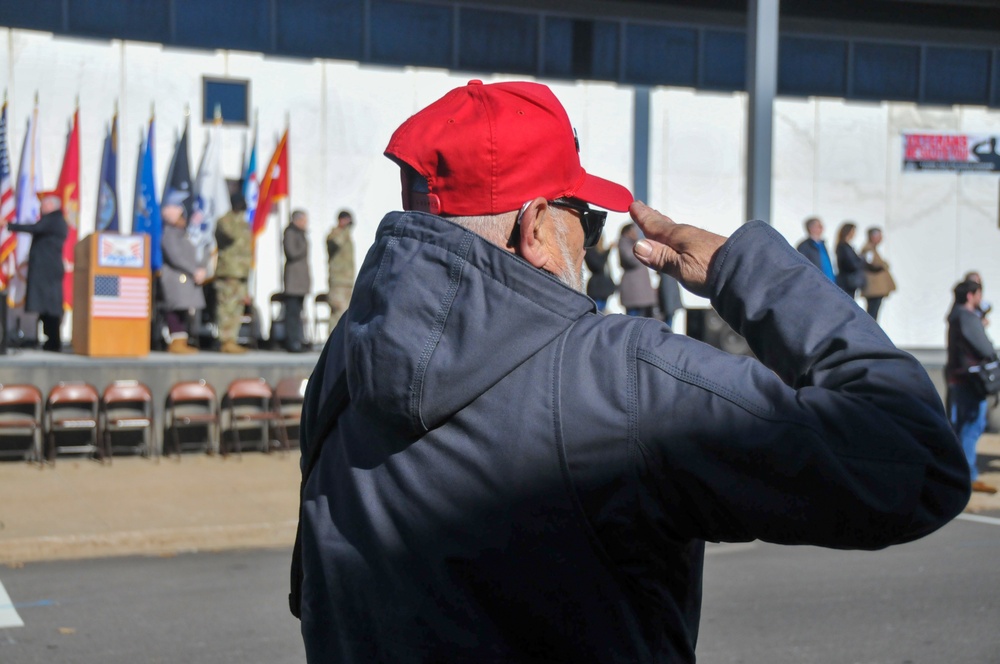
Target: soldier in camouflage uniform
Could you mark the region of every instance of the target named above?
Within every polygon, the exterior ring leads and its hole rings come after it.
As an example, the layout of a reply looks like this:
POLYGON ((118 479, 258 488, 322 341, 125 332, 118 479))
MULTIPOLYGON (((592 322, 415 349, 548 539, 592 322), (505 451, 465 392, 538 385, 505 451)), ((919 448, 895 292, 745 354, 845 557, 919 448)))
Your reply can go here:
POLYGON ((352 235, 353 218, 350 212, 343 210, 338 213, 338 223, 330 232, 327 239, 329 281, 328 288, 328 301, 330 308, 330 328, 332 329, 349 306, 355 278, 354 249, 352 235))
POLYGON ((218 262, 213 283, 216 295, 217 317, 222 353, 243 353, 247 350, 238 344, 237 339, 248 296, 247 280, 250 272, 252 256, 252 241, 251 230, 245 215, 247 207, 243 195, 238 192, 231 195, 231 211, 218 220, 216 231, 216 239, 218 247, 218 262))

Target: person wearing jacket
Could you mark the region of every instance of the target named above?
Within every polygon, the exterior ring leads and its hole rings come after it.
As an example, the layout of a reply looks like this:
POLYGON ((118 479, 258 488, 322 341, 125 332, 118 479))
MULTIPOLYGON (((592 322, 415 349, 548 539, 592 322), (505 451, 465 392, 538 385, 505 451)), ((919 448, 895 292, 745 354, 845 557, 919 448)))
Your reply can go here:
POLYGON ((63 246, 68 233, 68 227, 62 212, 62 200, 59 191, 39 192, 41 217, 37 222, 30 224, 9 223, 9 231, 32 234, 32 240, 28 255, 28 267, 26 288, 25 311, 38 314, 46 340, 43 345, 43 350, 60 353, 62 345, 60 331, 63 314, 63 279, 64 275, 63 246))
POLYGON ((862 247, 861 258, 872 268, 866 272, 866 280, 862 293, 866 300, 868 312, 876 321, 883 299, 896 290, 896 285, 890 272, 888 263, 879 254, 878 247, 881 243, 883 238, 882 230, 877 227, 872 227, 867 230, 867 243, 862 247))
POLYGON ((162 208, 163 230, 161 242, 163 262, 159 278, 170 341, 167 351, 176 354, 191 354, 199 351, 188 344, 188 325, 191 312, 206 307, 202 288, 206 275, 206 264, 197 258, 195 247, 188 238, 186 230, 187 226, 188 212, 183 202, 186 195, 180 192, 169 193, 162 208))
POLYGON ((604 313, 608 300, 617 291, 617 286, 611 274, 608 261, 613 245, 605 246, 603 236, 594 247, 586 247, 585 256, 585 263, 592 276, 587 281, 586 294, 594 300, 598 311, 604 313))
POLYGON ((945 372, 947 381, 950 420, 964 450, 970 471, 972 490, 992 494, 997 492, 997 488, 978 479, 976 446, 986 428, 987 414, 987 399, 977 388, 969 371, 972 367, 997 358, 997 354, 987 334, 977 311, 982 301, 983 290, 980 284, 967 279, 954 288, 955 304, 948 318, 948 340, 945 372))
POLYGON ((923 537, 963 510, 969 497, 968 468, 931 381, 915 358, 895 348, 876 323, 762 221, 750 222, 727 238, 674 221, 636 201, 625 188, 584 171, 569 118, 549 88, 537 83, 471 81, 420 111, 395 131, 385 152, 401 169, 403 208, 384 217, 359 272, 351 307, 332 333, 308 383, 302 422, 301 584, 292 584, 292 609, 299 609, 309 662, 694 662, 699 619, 705 541, 753 541, 873 550, 923 537), (710 302, 761 359, 731 355, 679 334, 653 318, 599 315, 579 283, 585 247, 597 243, 606 214, 589 206, 628 212, 645 233, 632 252, 642 266, 667 273, 710 302))
POLYGON ((632 222, 622 228, 618 246, 619 259, 623 272, 619 287, 619 295, 622 305, 625 309, 627 314, 633 316, 653 316, 653 310, 657 303, 657 296, 652 286, 648 267, 636 259, 633 253, 633 248, 639 239, 638 230, 632 222))
POLYGON ((302 315, 305 296, 311 291, 311 278, 309 264, 309 245, 307 233, 308 223, 308 214, 303 210, 296 210, 291 213, 290 221, 283 234, 283 249, 285 257, 285 263, 283 275, 286 333, 285 347, 288 352, 297 353, 305 351, 302 315))
POLYGON ((326 238, 328 262, 328 304, 330 312, 329 324, 331 330, 349 306, 355 275, 355 249, 352 235, 354 223, 352 214, 346 210, 342 210, 338 213, 336 225, 332 227, 326 238))
POLYGON ((242 192, 235 192, 230 196, 231 210, 217 221, 215 238, 218 249, 217 264, 212 282, 216 299, 216 314, 221 353, 242 354, 247 350, 237 342, 246 307, 250 302, 248 295, 248 281, 253 259, 253 241, 251 228, 246 219, 246 203, 242 192))
POLYGON ((856 297, 857 291, 866 284, 866 271, 874 271, 873 267, 867 264, 863 258, 858 255, 851 244, 856 234, 856 224, 849 222, 844 222, 838 231, 838 241, 835 252, 836 252, 838 270, 835 280, 837 284, 852 298, 856 297))
POLYGON ((823 238, 824 225, 821 219, 817 217, 809 217, 803 223, 808 237, 797 246, 797 250, 822 272, 830 281, 835 281, 835 275, 831 259, 823 238))

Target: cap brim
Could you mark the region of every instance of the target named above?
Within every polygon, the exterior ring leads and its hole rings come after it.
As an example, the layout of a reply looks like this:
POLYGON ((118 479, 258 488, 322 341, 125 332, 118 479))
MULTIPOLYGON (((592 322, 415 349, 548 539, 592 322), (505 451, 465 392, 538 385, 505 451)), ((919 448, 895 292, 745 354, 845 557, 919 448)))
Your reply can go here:
POLYGON ((572 196, 595 206, 608 210, 618 212, 626 212, 634 199, 632 193, 621 185, 585 172, 584 181, 572 196))

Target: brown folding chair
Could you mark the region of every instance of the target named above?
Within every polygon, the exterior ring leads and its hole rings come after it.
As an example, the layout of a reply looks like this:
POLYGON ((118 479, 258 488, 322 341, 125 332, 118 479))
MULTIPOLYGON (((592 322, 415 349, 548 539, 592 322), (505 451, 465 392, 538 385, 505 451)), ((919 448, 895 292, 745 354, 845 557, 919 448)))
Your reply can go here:
POLYGON ((211 454, 218 448, 220 419, 215 390, 204 380, 180 382, 172 386, 168 394, 165 409, 165 428, 172 433, 171 439, 179 461, 181 453, 181 445, 179 432, 180 428, 202 428, 206 430, 208 450, 211 454))
POLYGON ((319 331, 320 325, 323 325, 327 335, 329 335, 332 310, 329 301, 329 293, 320 293, 315 296, 313 303, 313 312, 314 316, 312 341, 317 344, 325 338, 320 336, 319 331), (322 316, 320 312, 321 306, 325 308, 325 312, 322 316))
POLYGON ((271 408, 272 390, 263 378, 235 379, 229 386, 224 397, 222 411, 223 418, 221 448, 223 456, 229 452, 225 434, 226 430, 230 433, 238 454, 242 454, 241 430, 259 429, 264 452, 271 452, 270 426, 275 420, 275 414, 271 408))
POLYGON ((133 447, 146 456, 152 456, 151 436, 153 428, 152 395, 147 386, 135 380, 123 380, 114 382, 106 387, 101 399, 100 426, 103 436, 103 444, 109 463, 113 455, 112 433, 141 431, 141 444, 133 447))
POLYGON ((298 444, 298 432, 300 424, 301 414, 308 378, 286 378, 279 381, 274 389, 272 404, 281 444, 284 450, 290 450, 290 442, 289 429, 294 429, 296 434, 295 438, 298 444))
POLYGON ((0 385, 0 439, 12 439, 13 444, 0 446, 0 455, 9 456, 21 456, 30 462, 35 461, 42 463, 43 459, 42 439, 43 435, 43 415, 44 397, 41 391, 33 385, 25 384, 0 385))
POLYGON ((105 452, 100 443, 98 414, 100 399, 99 393, 92 385, 82 382, 61 382, 50 390, 46 406, 46 431, 48 435, 48 460, 53 463, 57 452, 61 450, 73 453, 90 453, 103 461, 105 452), (78 439, 71 445, 56 445, 59 435, 78 439), (83 443, 83 438, 76 435, 81 432, 89 432, 89 442, 83 443))

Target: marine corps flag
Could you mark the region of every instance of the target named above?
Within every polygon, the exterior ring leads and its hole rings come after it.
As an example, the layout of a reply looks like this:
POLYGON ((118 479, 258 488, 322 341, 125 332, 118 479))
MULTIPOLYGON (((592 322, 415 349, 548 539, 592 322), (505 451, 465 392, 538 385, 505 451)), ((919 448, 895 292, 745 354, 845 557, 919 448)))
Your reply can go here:
POLYGON ((277 146, 262 180, 259 191, 258 205, 254 215, 253 228, 254 242, 265 229, 273 204, 288 196, 289 190, 288 152, 287 144, 289 132, 287 128, 277 146))
POLYGON ((63 248, 63 260, 65 268, 63 283, 63 298, 64 308, 68 310, 72 308, 74 251, 78 236, 79 208, 80 203, 79 184, 79 108, 73 114, 72 125, 67 140, 66 149, 56 190, 59 194, 62 201, 62 211, 68 227, 68 232, 63 248))

